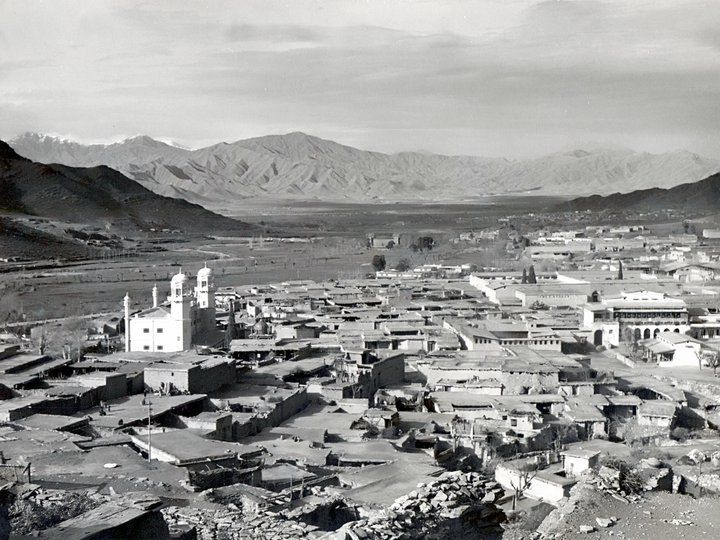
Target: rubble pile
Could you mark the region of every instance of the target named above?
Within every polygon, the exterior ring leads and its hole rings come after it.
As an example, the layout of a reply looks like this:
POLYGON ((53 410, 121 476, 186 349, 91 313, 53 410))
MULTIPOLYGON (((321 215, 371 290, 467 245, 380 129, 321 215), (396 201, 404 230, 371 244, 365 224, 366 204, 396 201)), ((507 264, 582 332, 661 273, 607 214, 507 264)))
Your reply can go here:
POLYGON ((643 491, 653 491, 657 490, 672 491, 673 487, 674 477, 672 469, 664 465, 657 458, 648 458, 650 459, 641 460, 637 468, 637 472, 643 483, 643 491))
POLYGON ((624 502, 636 502, 640 500, 641 496, 628 489, 623 484, 623 472, 614 468, 605 466, 601 466, 597 473, 590 475, 587 479, 587 483, 608 494, 615 498, 624 502))
POLYGON ((198 540, 225 540, 248 539, 277 540, 296 538, 308 538, 318 527, 289 519, 279 513, 266 510, 260 510, 249 515, 244 514, 242 510, 231 504, 227 510, 217 510, 194 507, 169 507, 161 510, 171 532, 195 527, 198 540))
POLYGON ((81 492, 47 489, 29 484, 21 487, 17 486, 18 493, 14 503, 10 509, 10 518, 14 534, 26 534, 51 527, 63 521, 79 515, 108 501, 109 497, 98 493, 92 490, 81 492))
POLYGON ((415 538, 440 539, 469 534, 476 538, 480 531, 495 527, 505 519, 504 513, 493 504, 502 497, 504 492, 496 482, 487 479, 476 473, 463 473, 458 471, 445 473, 436 481, 425 484, 419 484, 417 489, 397 499, 384 514, 350 523, 341 529, 345 534, 346 539, 358 540, 367 538, 396 539, 408 539, 415 538))

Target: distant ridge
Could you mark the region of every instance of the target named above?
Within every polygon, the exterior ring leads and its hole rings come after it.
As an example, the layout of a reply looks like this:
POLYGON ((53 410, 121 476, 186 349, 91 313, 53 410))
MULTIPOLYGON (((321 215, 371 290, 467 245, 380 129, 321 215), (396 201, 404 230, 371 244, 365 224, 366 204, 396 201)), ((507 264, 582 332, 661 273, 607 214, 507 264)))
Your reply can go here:
POLYGON ((598 211, 610 209, 614 210, 641 211, 647 212, 670 208, 692 212, 707 212, 711 211, 720 212, 720 172, 697 182, 683 184, 669 189, 661 189, 657 188, 633 191, 625 194, 617 193, 607 196, 595 196, 579 198, 560 205, 561 210, 587 210, 598 211))
POLYGON ((27 159, 18 155, 13 148, 4 141, 0 140, 0 159, 9 160, 25 160, 27 159))
POLYGON ((388 154, 366 151, 298 132, 270 135, 191 150, 169 145, 146 136, 139 136, 108 145, 86 145, 29 132, 9 142, 19 154, 40 162, 82 166, 108 165, 159 194, 218 208, 249 198, 268 199, 342 201, 346 202, 459 201, 499 194, 533 193, 539 195, 579 196, 595 194, 605 195, 654 187, 668 188, 683 183, 696 181, 720 170, 720 161, 683 151, 653 154, 594 143, 534 159, 518 160, 464 156, 446 156, 415 152, 388 154))
POLYGON ((137 182, 106 166, 83 168, 36 163, 20 156, 5 141, 0 141, 0 210, 7 214, 25 214, 75 223, 107 224, 130 229, 168 228, 181 230, 190 233, 206 233, 220 231, 245 231, 253 228, 248 224, 216 214, 198 205, 182 200, 160 196, 144 187, 137 182))

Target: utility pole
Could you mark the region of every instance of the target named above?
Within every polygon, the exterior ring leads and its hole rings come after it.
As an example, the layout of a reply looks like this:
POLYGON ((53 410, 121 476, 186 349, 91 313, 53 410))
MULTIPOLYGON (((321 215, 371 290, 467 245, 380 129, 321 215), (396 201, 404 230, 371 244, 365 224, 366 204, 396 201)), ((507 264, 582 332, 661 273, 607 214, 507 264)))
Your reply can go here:
POLYGON ((147 457, 149 463, 151 460, 151 410, 152 412, 151 406, 151 402, 148 398, 147 404, 148 410, 148 435, 147 439, 148 443, 148 448, 147 457))

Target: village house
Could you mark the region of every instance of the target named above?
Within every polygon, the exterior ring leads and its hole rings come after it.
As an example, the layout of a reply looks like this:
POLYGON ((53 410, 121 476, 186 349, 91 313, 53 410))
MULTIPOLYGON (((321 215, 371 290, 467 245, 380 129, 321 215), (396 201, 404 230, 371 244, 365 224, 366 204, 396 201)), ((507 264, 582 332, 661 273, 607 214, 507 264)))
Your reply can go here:
POLYGON ((599 466, 601 451, 594 449, 584 449, 581 447, 575 447, 561 452, 564 473, 569 477, 578 477, 588 470, 595 469, 599 466))
POLYGON ((196 356, 192 358, 183 357, 180 362, 160 362, 154 363, 144 369, 144 378, 145 386, 151 391, 163 393, 209 393, 236 382, 237 372, 234 360, 228 358, 196 356))
POLYGON ((648 362, 656 363, 661 367, 680 367, 701 368, 702 362, 701 342, 687 335, 666 331, 659 333, 655 339, 642 340, 638 342, 639 352, 648 362))
POLYGON ((389 234, 378 234, 372 233, 367 235, 368 242, 368 246, 372 248, 386 248, 391 247, 398 246, 400 242, 400 234, 395 233, 389 234))
POLYGON ((523 307, 529 307, 534 305, 538 305, 552 307, 576 307, 585 304, 588 300, 588 294, 585 287, 572 286, 565 284, 536 284, 532 285, 524 285, 514 286, 515 291, 515 295, 521 302, 523 307))
POLYGON ((503 486, 509 493, 534 499, 551 504, 556 505, 569 496, 570 488, 577 483, 576 479, 566 476, 561 464, 549 464, 543 456, 535 456, 536 457, 518 459, 504 462, 497 466, 495 470, 495 480, 503 486))
POLYGON ((516 346, 526 346, 533 349, 561 351, 562 341, 556 333, 550 330, 530 326, 527 322, 519 320, 472 320, 448 317, 443 320, 443 327, 455 333, 461 341, 467 350, 498 350, 503 347, 516 346))
POLYGON ((671 429, 674 425, 678 408, 676 404, 670 402, 658 400, 649 400, 644 402, 638 407, 637 414, 637 421, 639 426, 648 426, 668 429, 671 429))

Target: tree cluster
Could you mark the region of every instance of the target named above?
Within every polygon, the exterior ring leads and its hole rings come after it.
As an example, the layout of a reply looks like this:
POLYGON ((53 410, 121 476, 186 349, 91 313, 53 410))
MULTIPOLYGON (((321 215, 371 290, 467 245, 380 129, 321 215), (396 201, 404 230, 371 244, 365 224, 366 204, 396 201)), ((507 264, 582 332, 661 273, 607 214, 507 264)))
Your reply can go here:
POLYGON ((417 239, 414 243, 410 245, 410 249, 415 252, 420 251, 430 251, 436 246, 436 242, 432 237, 428 236, 422 236, 417 238, 417 239))
POLYGON ((384 270, 386 267, 386 260, 384 255, 374 255, 372 259, 372 263, 371 263, 373 267, 376 272, 384 270))
POLYGON ((235 313, 231 311, 228 317, 228 320, 224 338, 224 343, 226 348, 229 348, 232 341, 241 337, 239 329, 237 324, 235 320, 235 313))
POLYGON ((534 267, 532 264, 527 271, 524 267, 523 270, 521 282, 523 284, 537 284, 537 279, 534 267))

